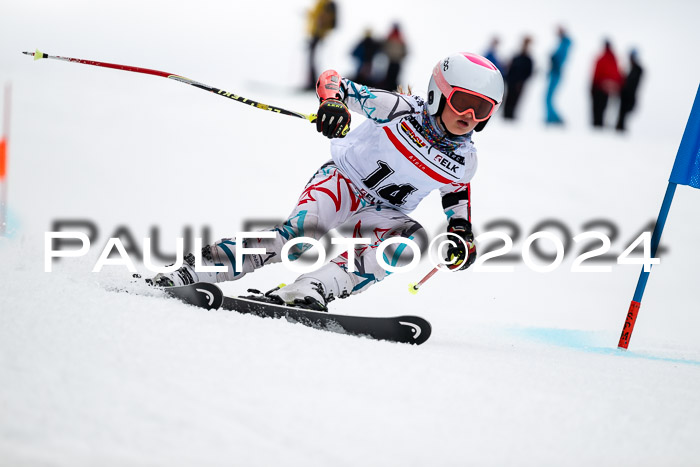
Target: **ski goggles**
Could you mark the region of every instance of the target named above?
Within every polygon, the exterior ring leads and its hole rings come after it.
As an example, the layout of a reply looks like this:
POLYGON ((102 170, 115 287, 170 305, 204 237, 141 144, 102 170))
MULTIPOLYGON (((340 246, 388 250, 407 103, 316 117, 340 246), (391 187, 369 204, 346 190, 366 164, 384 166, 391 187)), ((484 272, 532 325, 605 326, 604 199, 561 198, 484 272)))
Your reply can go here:
POLYGON ((462 116, 470 112, 474 121, 481 122, 486 120, 491 117, 496 107, 496 101, 476 92, 457 87, 453 87, 449 95, 446 100, 451 109, 458 115, 462 116))

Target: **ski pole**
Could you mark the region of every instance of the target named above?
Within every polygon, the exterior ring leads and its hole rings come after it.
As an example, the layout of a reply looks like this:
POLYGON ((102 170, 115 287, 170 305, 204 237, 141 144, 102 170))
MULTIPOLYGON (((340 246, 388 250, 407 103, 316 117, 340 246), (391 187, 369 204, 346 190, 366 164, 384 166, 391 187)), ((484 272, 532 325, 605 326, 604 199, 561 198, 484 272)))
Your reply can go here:
POLYGON ((420 287, 426 282, 434 275, 435 275, 442 265, 441 264, 433 268, 429 273, 428 273, 417 283, 409 283, 409 293, 414 294, 414 295, 418 293, 420 287))
POLYGON ((266 105, 244 97, 198 82, 182 76, 166 72, 156 70, 124 65, 74 58, 49 55, 41 52, 37 48, 36 52, 22 52, 23 54, 34 56, 35 61, 43 58, 48 59, 52 59, 114 69, 164 77, 202 89, 244 104, 247 104, 259 109, 271 111, 280 114, 305 119, 313 123, 317 118, 316 114, 307 114, 286 110, 278 107, 266 105))

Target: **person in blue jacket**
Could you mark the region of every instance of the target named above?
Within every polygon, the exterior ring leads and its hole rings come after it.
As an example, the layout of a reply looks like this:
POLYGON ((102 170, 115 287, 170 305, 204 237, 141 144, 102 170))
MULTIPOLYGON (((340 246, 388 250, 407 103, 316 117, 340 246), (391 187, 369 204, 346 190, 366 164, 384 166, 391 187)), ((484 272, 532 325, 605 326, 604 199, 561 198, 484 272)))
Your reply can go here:
POLYGON ((558 29, 559 43, 551 58, 550 69, 548 75, 549 81, 546 96, 546 122, 549 124, 563 124, 563 120, 559 114, 555 109, 553 100, 555 92, 559 85, 563 67, 567 57, 568 51, 571 45, 571 41, 564 28, 560 26, 558 29))
POLYGON ((497 55, 497 49, 501 40, 496 36, 494 36, 491 41, 487 50, 484 54, 484 57, 496 66, 503 75, 504 72, 503 65, 497 55))

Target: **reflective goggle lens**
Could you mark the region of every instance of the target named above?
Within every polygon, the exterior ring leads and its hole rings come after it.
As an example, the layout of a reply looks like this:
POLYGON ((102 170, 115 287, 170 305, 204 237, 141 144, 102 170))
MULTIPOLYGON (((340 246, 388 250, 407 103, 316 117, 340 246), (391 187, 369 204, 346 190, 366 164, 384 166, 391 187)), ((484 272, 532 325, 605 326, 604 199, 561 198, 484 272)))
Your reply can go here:
POLYGON ((468 111, 472 109, 475 121, 484 120, 490 116, 494 107, 494 102, 478 95, 461 90, 455 89, 452 94, 449 102, 453 110, 459 115, 463 115, 468 111))

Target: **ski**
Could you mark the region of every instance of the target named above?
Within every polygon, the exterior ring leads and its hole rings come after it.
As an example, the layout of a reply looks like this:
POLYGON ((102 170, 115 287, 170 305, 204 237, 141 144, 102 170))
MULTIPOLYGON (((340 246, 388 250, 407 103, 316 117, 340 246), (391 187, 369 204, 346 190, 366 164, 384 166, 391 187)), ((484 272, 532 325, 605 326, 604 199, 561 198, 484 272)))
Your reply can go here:
POLYGON ((374 317, 346 315, 315 311, 257 300, 253 297, 226 297, 218 286, 208 283, 197 283, 180 287, 170 287, 162 289, 169 295, 189 304, 206 309, 222 309, 243 314, 250 314, 264 318, 285 319, 289 322, 297 323, 320 330, 380 340, 419 345, 427 341, 431 334, 431 324, 426 320, 417 316, 374 317))

